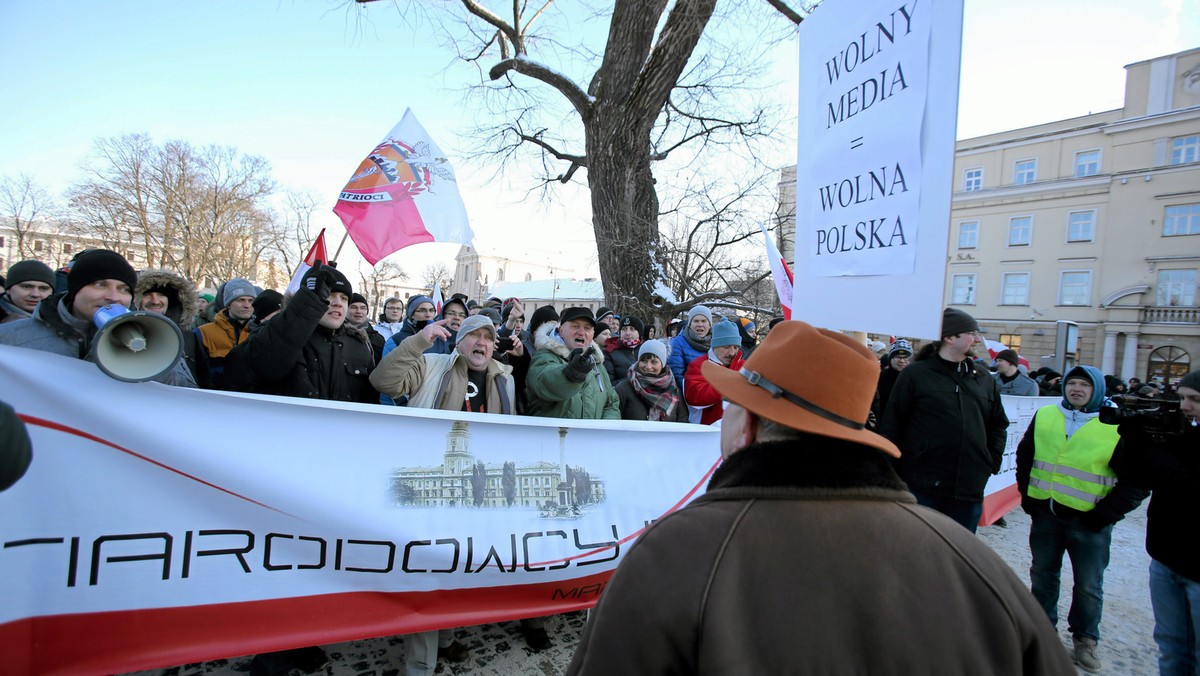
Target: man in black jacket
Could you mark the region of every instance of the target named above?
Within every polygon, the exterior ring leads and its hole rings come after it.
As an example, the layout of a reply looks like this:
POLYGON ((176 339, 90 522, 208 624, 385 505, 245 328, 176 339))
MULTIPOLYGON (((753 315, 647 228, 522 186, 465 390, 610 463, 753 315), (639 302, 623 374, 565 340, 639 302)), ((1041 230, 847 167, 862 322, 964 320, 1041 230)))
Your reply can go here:
POLYGON ((916 362, 904 369, 897 379, 884 414, 880 432, 900 448, 901 456, 896 463, 896 470, 920 503, 940 511, 975 533, 982 512, 983 493, 989 476, 998 472, 1001 466, 1008 422, 996 384, 989 372, 972 361, 971 349, 982 340, 976 319, 956 308, 946 308, 943 313, 942 338, 924 349, 916 362))
POLYGON ((282 310, 248 340, 229 353, 225 369, 228 388, 235 390, 329 400, 374 403, 378 401, 378 394, 368 381, 375 362, 365 333, 345 323, 352 290, 349 280, 333 266, 316 264, 303 277, 301 287, 282 310))

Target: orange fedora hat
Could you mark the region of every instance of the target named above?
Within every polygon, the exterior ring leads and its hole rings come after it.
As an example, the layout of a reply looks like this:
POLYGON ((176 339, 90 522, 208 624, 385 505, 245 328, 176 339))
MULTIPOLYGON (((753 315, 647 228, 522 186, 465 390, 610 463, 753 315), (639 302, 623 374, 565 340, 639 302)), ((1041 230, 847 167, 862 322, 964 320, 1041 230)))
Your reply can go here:
POLYGON ((804 432, 851 441, 876 448, 894 457, 900 457, 899 449, 891 441, 865 428, 880 373, 879 362, 867 347, 840 333, 817 328, 800 321, 784 321, 777 325, 755 350, 738 372, 707 361, 702 364, 702 374, 724 397, 761 417, 804 432))

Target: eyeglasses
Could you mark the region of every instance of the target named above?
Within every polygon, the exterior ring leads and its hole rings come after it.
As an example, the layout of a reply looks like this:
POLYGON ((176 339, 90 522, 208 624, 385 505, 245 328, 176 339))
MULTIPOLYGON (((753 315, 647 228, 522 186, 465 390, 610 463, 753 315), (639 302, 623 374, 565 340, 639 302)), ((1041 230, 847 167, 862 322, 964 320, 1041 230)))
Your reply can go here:
POLYGON ((444 318, 466 318, 468 315, 465 313, 457 311, 451 312, 443 312, 444 318))

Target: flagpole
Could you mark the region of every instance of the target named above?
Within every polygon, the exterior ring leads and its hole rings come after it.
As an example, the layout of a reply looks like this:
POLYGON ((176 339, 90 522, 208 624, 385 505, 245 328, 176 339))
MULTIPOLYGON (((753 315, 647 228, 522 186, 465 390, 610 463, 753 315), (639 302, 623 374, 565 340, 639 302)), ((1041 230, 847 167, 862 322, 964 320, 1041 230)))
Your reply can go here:
POLYGON ((331 263, 336 262, 345 243, 348 237, 348 231, 342 235, 343 237, 339 244, 334 256, 330 261, 326 261, 326 263, 331 263))

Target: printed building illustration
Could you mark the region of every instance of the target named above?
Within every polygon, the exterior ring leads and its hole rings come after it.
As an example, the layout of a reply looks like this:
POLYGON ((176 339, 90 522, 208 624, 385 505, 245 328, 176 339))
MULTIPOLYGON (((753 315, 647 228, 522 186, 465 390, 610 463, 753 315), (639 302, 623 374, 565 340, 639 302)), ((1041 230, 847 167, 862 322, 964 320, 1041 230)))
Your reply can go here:
POLYGON ((448 435, 442 464, 433 466, 401 467, 393 470, 391 486, 393 503, 399 506, 426 507, 526 507, 540 509, 546 516, 569 516, 585 505, 604 502, 604 482, 592 476, 582 467, 567 465, 565 461, 565 440, 568 428, 559 428, 560 463, 542 461, 519 465, 513 462, 485 463, 477 461, 470 452, 468 422, 455 421, 448 435))

